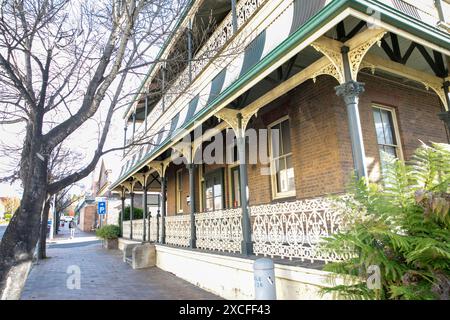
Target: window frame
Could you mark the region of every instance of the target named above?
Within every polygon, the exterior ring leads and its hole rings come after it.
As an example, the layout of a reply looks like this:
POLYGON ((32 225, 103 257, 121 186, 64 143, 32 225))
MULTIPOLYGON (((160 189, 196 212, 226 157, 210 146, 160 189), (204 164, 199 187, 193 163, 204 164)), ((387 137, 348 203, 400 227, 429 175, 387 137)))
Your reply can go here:
POLYGON ((175 188, 176 208, 176 213, 178 214, 182 214, 183 212, 183 204, 182 200, 183 188, 183 168, 179 168, 181 169, 176 170, 175 179, 175 188), (179 177, 181 178, 180 180, 179 182, 179 177))
POLYGON ((199 212, 203 212, 204 210, 204 197, 203 193, 204 177, 204 164, 202 164, 198 166, 197 174, 198 172, 198 183, 199 201, 199 212))
MULTIPOLYGON (((240 208, 241 206, 241 202, 240 195, 239 193, 239 197, 236 198, 236 194, 235 196, 234 191, 233 179, 234 179, 233 175, 233 171, 237 170, 239 178, 240 176, 240 170, 239 165, 236 161, 234 164, 228 166, 228 171, 227 169, 228 176, 228 180, 227 178, 228 184, 228 198, 229 208, 240 208), (238 200, 239 204, 237 207, 234 206, 233 201, 233 197, 234 197, 238 200)), ((238 187, 240 193, 240 181, 238 181, 238 187)))
POLYGON ((395 108, 373 103, 371 107, 371 112, 376 139, 376 143, 378 151, 378 154, 380 158, 380 167, 381 165, 381 152, 380 145, 392 147, 396 149, 397 157, 400 161, 404 161, 402 142, 399 128, 398 124, 398 120, 395 108), (380 144, 378 140, 376 125, 374 117, 374 109, 378 109, 383 110, 390 112, 391 117, 392 121, 393 132, 395 136, 396 144, 397 145, 380 144))
POLYGON ((278 192, 277 187, 277 179, 276 181, 277 176, 274 163, 276 159, 273 158, 272 149, 272 133, 273 127, 284 122, 284 121, 288 121, 291 140, 289 142, 291 148, 291 152, 287 154, 281 156, 277 158, 278 160, 282 158, 287 158, 285 157, 291 156, 293 161, 292 140, 290 118, 288 114, 271 123, 267 126, 268 130, 268 137, 270 166, 271 180, 271 190, 273 199, 279 199, 295 197, 296 196, 295 175, 295 168, 293 162, 294 178, 294 188, 292 191, 282 192, 278 192))
POLYGON ((204 212, 212 212, 220 210, 224 210, 226 206, 225 199, 225 187, 224 183, 225 181, 224 172, 224 168, 221 168, 208 172, 204 174, 203 188, 204 208, 203 206, 204 212), (213 178, 213 180, 215 176, 218 176, 220 181, 221 189, 221 209, 216 209, 215 207, 215 203, 214 199, 217 197, 214 193, 214 186, 213 189, 213 198, 212 196, 213 202, 213 209, 212 211, 208 211, 207 207, 207 203, 208 198, 206 195, 207 185, 208 179, 213 178))

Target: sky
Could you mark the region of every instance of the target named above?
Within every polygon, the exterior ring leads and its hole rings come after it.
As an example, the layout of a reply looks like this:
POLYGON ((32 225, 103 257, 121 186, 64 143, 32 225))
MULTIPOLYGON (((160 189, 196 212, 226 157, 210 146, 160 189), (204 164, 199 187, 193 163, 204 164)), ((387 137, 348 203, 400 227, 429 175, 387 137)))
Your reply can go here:
MULTIPOLYGON (((67 146, 83 155, 83 161, 79 165, 80 170, 89 162, 96 149, 99 136, 99 125, 106 116, 106 113, 109 106, 108 96, 103 102, 93 119, 88 120, 85 124, 72 134, 67 140, 67 146)), ((123 144, 123 137, 124 119, 121 119, 128 104, 125 104, 114 113, 112 123, 104 149, 105 150, 112 148, 121 147, 123 144)), ((0 125, 0 148, 5 145, 9 146, 13 146, 19 149, 23 146, 24 124, 4 125, 0 125)), ((138 88, 152 65, 148 65, 135 71, 134 74, 127 78, 123 91, 128 93, 133 92, 138 88)), ((0 178, 7 176, 12 172, 13 168, 17 167, 20 151, 12 153, 12 152, 0 157, 0 178)), ((109 153, 103 157, 107 168, 113 170, 110 177, 113 181, 119 176, 121 165, 122 151, 118 151, 109 153)), ((11 185, 7 183, 0 183, 0 196, 16 196, 20 197, 22 190, 19 181, 11 185)), ((45 121, 60 123, 70 115, 64 109, 47 115, 45 121)), ((85 187, 78 188, 80 193, 84 189, 88 189, 92 184, 93 177, 98 180, 99 170, 102 160, 102 158, 97 165, 97 169, 90 175, 79 183, 85 187)), ((140 57, 147 57, 146 61, 152 61, 160 49, 157 45, 153 45, 146 53, 139 52, 140 57)), ((81 96, 77 99, 74 99, 74 105, 68 106, 73 114, 79 107, 81 96)), ((66 20, 69 24, 78 23, 77 19, 66 20)), ((60 61, 56 61, 57 65, 61 62, 67 62, 63 55, 60 61)), ((79 88, 75 94, 83 93, 84 88, 79 88)), ((69 16, 78 16, 76 11, 69 13, 69 16)), ((165 26, 171 25, 175 21, 173 20, 165 26)), ((78 36, 83 40, 83 32, 78 36)), ((109 89, 114 90, 115 83, 109 89)), ((97 34, 100 30, 96 30, 97 34)), ((155 35, 159 34, 155 31, 155 35)))

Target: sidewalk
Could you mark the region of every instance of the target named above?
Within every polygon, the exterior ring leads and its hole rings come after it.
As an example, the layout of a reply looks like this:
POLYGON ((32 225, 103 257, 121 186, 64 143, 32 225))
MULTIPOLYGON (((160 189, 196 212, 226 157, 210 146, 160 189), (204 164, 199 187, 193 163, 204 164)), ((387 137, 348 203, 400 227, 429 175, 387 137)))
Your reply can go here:
POLYGON ((90 233, 81 231, 77 228, 75 232, 75 236, 74 239, 70 239, 70 231, 68 227, 68 223, 65 223, 64 227, 60 227, 58 234, 51 240, 47 238, 47 243, 50 247, 54 247, 56 243, 57 244, 71 244, 82 243, 86 242, 99 241, 94 232, 90 233))
POLYGON ((147 300, 162 300, 166 299, 183 300, 202 300, 219 299, 221 298, 205 291, 169 273, 156 268, 134 270, 127 264, 122 261, 122 252, 117 250, 106 250, 101 247, 101 243, 91 234, 78 232, 73 240, 67 239, 68 231, 61 229, 62 233, 56 238, 54 243, 49 244, 47 255, 51 258, 38 262, 32 269, 28 278, 21 299, 26 300, 76 300, 80 299, 87 300, 101 300, 105 299, 120 300, 140 299, 147 300), (67 285, 68 280, 73 279, 73 273, 67 273, 69 267, 77 266, 80 271, 80 289, 70 289, 67 285))

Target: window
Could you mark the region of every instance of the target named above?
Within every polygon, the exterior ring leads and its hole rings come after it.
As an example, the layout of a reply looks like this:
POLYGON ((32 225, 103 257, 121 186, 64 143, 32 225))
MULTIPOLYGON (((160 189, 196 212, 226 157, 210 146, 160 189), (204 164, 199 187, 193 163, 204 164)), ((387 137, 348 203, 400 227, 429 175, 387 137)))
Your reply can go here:
POLYGON ((180 170, 176 171, 176 209, 177 213, 182 213, 183 211, 183 203, 182 199, 183 193, 183 169, 178 169, 180 170))
POLYGON ((204 196, 205 202, 205 206, 204 204, 205 211, 214 211, 223 209, 224 206, 223 201, 223 174, 222 170, 218 170, 214 172, 205 175, 205 186, 204 188, 205 192, 204 196))
POLYGON ((240 195, 240 178, 239 165, 230 168, 230 186, 231 190, 230 195, 230 205, 233 209, 234 208, 240 207, 240 200, 241 202, 240 195))
POLYGON ((380 154, 381 166, 383 168, 383 164, 386 159, 386 154, 392 156, 396 158, 402 159, 402 154, 399 141, 399 136, 397 127, 396 122, 396 118, 394 110, 389 108, 381 107, 377 106, 373 108, 374 122, 377 136, 377 140, 380 154))
POLYGON ((286 117, 269 126, 270 153, 272 180, 272 189, 274 198, 279 198, 295 196, 295 181, 292 157, 290 132, 289 119, 286 117))

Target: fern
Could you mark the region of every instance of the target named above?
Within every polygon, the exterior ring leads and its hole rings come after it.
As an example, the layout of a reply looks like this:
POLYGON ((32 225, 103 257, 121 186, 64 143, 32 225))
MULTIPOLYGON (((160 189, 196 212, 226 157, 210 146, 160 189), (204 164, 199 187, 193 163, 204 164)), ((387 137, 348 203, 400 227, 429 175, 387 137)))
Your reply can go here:
POLYGON ((351 196, 338 205, 347 222, 347 228, 325 239, 324 249, 343 253, 343 247, 355 254, 345 261, 326 265, 325 270, 340 274, 358 276, 362 279, 367 278, 366 270, 374 264, 380 268, 382 278, 380 290, 369 290, 363 280, 360 284, 342 285, 324 289, 324 292, 339 292, 342 297, 365 299, 449 299, 450 286, 450 146, 446 144, 434 144, 430 146, 422 144, 407 164, 392 158, 383 158, 383 178, 379 184, 369 183, 363 179, 355 180, 349 188, 351 196))

